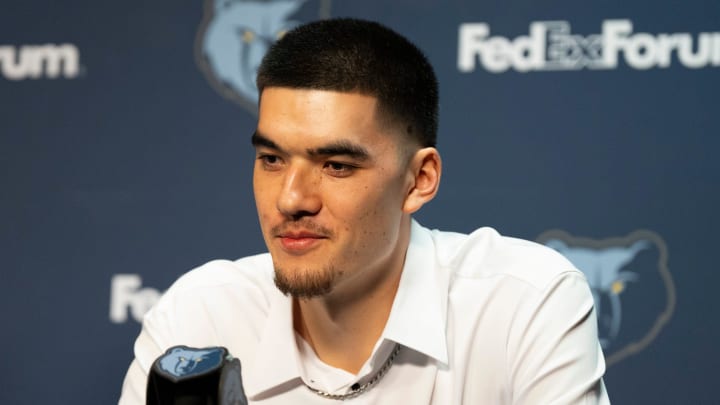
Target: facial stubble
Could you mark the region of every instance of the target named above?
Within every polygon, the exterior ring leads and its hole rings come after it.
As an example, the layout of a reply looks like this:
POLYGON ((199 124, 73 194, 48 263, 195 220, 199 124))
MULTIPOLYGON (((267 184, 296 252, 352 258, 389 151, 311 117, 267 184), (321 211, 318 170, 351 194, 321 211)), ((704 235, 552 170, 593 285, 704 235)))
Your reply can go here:
POLYGON ((338 271, 334 266, 330 265, 319 270, 315 269, 299 269, 289 270, 275 266, 275 274, 274 281, 277 288, 285 295, 301 299, 308 299, 327 295, 332 291, 335 284, 335 280, 342 275, 342 271, 338 271))

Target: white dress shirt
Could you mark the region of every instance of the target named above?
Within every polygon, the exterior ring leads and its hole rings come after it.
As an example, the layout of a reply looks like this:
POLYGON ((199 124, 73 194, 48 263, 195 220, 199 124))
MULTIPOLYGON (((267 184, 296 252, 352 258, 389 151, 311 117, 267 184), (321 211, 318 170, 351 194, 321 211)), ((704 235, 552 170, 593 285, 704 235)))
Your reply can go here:
POLYGON ((447 405, 452 404, 610 404, 602 380, 606 365, 598 341, 593 300, 584 276, 557 252, 532 242, 500 236, 494 229, 482 228, 469 235, 427 230, 413 220, 410 242, 400 283, 387 324, 370 357, 357 375, 329 366, 318 359, 312 349, 293 330, 291 299, 281 294, 274 285, 272 262, 268 253, 234 261, 213 261, 182 276, 144 318, 143 328, 135 344, 135 357, 124 381, 120 405, 145 404, 146 377, 153 361, 170 346, 182 344, 195 347, 224 346, 242 362, 243 383, 250 404, 325 404, 341 402, 318 396, 305 385, 334 394, 350 393, 352 384, 369 381, 385 363, 397 342, 401 349, 387 373, 371 388, 347 402, 361 404, 447 405))

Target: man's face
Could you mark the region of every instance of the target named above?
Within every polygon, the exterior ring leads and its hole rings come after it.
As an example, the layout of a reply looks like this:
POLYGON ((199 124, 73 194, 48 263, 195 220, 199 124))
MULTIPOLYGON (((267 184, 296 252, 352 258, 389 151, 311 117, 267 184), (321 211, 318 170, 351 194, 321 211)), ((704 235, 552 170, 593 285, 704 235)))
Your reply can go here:
POLYGON ((259 122, 253 140, 256 150, 253 183, 255 197, 262 233, 275 265, 276 283, 283 292, 305 298, 326 294, 334 288, 349 293, 403 264, 406 245, 401 237, 401 223, 409 221, 409 215, 403 212, 403 203, 412 183, 412 177, 407 163, 410 147, 402 137, 380 124, 376 116, 376 98, 355 93, 270 87, 263 91, 259 108, 259 122))

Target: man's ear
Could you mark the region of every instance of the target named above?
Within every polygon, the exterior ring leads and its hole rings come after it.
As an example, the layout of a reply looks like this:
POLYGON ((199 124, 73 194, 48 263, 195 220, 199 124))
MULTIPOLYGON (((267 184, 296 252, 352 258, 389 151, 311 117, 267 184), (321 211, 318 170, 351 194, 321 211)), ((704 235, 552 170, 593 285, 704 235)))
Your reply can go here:
POLYGON ((433 199, 438 190, 441 176, 442 168, 441 159, 437 150, 433 147, 428 147, 417 150, 409 163, 409 185, 407 195, 402 209, 406 213, 411 214, 417 211, 426 203, 433 199))

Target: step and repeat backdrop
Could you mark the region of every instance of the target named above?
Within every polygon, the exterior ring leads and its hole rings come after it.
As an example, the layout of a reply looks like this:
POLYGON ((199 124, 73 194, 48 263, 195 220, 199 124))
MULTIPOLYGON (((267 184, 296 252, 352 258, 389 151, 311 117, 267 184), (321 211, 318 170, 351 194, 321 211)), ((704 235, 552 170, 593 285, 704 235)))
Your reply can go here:
POLYGON ((0 8, 0 246, 2 257, 0 404, 111 404, 117 400, 143 314, 179 275, 213 258, 232 259, 264 251, 251 190, 252 149, 249 141, 256 119, 254 72, 268 46, 287 30, 303 22, 338 16, 372 19, 388 25, 420 45, 435 67, 441 86, 440 150, 446 167, 439 197, 416 216, 425 226, 464 232, 492 225, 504 234, 537 241, 562 252, 587 275, 597 305, 600 339, 608 362, 606 382, 613 404, 718 404, 715 386, 720 364, 717 290, 720 286, 717 258, 720 223, 720 3, 712 0, 668 1, 524 1, 400 0, 392 1, 288 0, 266 1, 214 0, 133 2, 76 0, 64 2, 5 0, 0 8))

